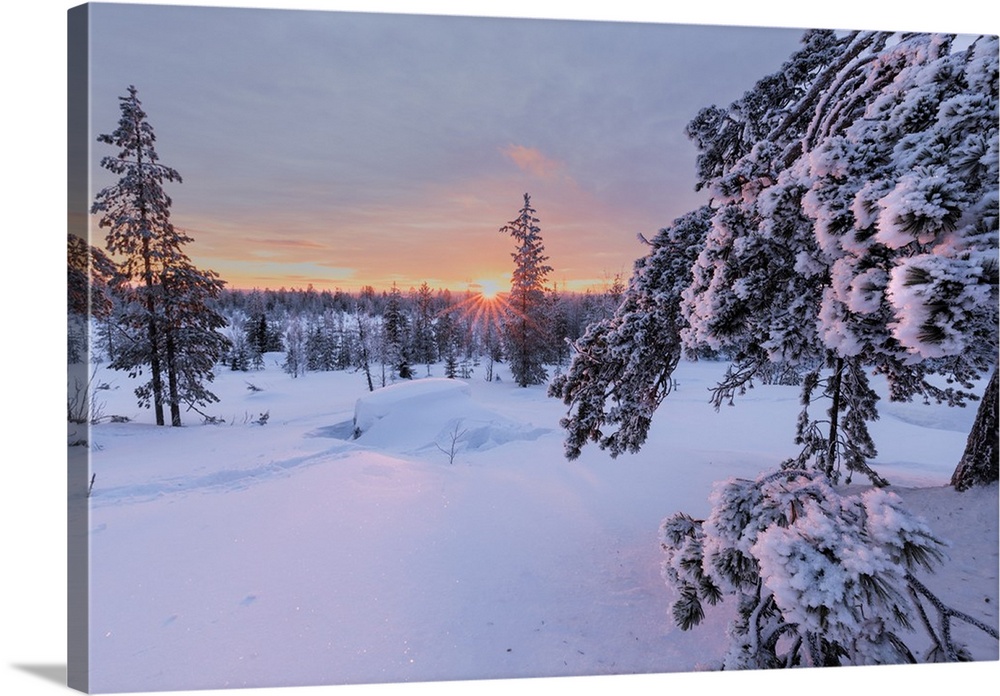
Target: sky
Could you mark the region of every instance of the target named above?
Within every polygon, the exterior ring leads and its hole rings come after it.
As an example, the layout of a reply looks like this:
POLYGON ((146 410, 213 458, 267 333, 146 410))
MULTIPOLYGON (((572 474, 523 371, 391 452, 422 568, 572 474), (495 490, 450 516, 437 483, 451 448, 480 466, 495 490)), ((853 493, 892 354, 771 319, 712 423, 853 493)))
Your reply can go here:
MULTIPOLYGON (((174 224, 195 239, 186 249, 197 265, 217 271, 233 287, 314 287, 319 289, 429 285, 462 289, 474 284, 509 284, 514 241, 499 229, 518 215, 527 192, 537 215, 554 285, 570 291, 605 285, 618 273, 626 278, 643 250, 637 234, 648 236, 706 200, 694 190, 694 148, 683 127, 706 105, 726 105, 783 62, 798 46, 801 29, 325 11, 99 4, 91 5, 90 52, 91 195, 116 179, 98 165, 114 148, 96 142, 96 135, 113 131, 119 118, 119 98, 133 84, 155 131, 160 161, 180 171, 184 183, 168 186, 174 224)), ((94 228, 93 240, 103 242, 103 232, 94 228)))
POLYGON ((499 229, 518 216, 527 192, 538 217, 553 284, 566 291, 605 287, 617 274, 625 278, 644 249, 637 235, 649 236, 708 199, 694 190, 695 149, 683 129, 702 107, 729 104, 797 50, 803 29, 628 21, 427 15, 331 10, 98 4, 90 5, 90 197, 115 180, 98 162, 115 151, 95 138, 117 127, 120 97, 133 84, 156 133, 160 160, 180 172, 184 183, 168 186, 174 224, 195 239, 186 250, 198 266, 215 270, 234 288, 312 286, 318 289, 431 285, 452 288, 509 285, 514 241, 499 229))

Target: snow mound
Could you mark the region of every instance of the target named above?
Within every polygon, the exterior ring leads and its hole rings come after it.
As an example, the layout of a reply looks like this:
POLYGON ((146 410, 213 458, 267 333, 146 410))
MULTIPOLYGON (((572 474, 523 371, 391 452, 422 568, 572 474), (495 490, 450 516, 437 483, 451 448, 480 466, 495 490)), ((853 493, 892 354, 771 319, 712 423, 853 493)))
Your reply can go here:
POLYGON ((430 449, 439 455, 441 449, 454 452, 485 450, 514 441, 533 440, 550 431, 503 417, 474 401, 469 384, 459 380, 444 378, 425 378, 384 387, 361 397, 356 401, 353 425, 355 439, 363 445, 415 453, 430 449))
POLYGON ((387 386, 358 398, 355 406, 354 423, 357 434, 368 432, 379 421, 395 413, 402 411, 414 412, 421 408, 458 402, 471 401, 471 391, 468 383, 446 378, 429 378, 387 386))

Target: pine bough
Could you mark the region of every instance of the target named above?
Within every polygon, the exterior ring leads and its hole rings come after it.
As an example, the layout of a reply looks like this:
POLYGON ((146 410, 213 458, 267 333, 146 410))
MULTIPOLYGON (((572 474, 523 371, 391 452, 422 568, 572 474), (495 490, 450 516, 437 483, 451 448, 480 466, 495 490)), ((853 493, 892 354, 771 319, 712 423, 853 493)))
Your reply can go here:
POLYGON ((722 669, 742 669, 904 663, 919 662, 904 638, 915 628, 910 617, 918 617, 932 644, 919 661, 972 660, 965 646, 956 643, 951 633, 950 619, 962 620, 997 638, 997 629, 945 605, 914 575, 918 570, 931 571, 943 560, 944 545, 921 520, 906 511, 897 495, 879 487, 851 496, 839 494, 820 471, 784 469, 753 480, 730 479, 718 485, 712 495, 712 512, 703 522, 680 512, 662 522, 659 539, 666 556, 662 570, 665 581, 677 593, 671 609, 675 624, 687 631, 705 618, 704 603, 715 605, 731 594, 737 600, 737 617, 729 629, 730 644, 722 669), (937 615, 936 625, 928 615, 925 600, 937 615))

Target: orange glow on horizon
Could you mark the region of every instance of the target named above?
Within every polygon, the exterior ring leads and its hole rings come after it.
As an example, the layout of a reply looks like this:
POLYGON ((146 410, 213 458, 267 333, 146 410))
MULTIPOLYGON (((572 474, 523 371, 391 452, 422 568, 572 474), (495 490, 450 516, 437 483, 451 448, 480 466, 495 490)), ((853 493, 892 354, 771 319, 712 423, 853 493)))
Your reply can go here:
MULTIPOLYGON (((388 292, 394 284, 404 293, 417 290, 424 281, 434 292, 447 291, 456 296, 470 295, 487 302, 498 302, 509 290, 509 282, 500 280, 452 281, 440 279, 377 278, 367 279, 334 279, 317 276, 282 276, 278 274, 253 276, 221 273, 221 277, 229 290, 248 292, 254 290, 274 290, 303 291, 311 288, 317 292, 334 292, 339 291, 354 295, 370 287, 377 293, 388 292)), ((589 292, 602 292, 608 289, 607 278, 592 278, 577 280, 558 280, 553 283, 560 292, 580 293, 589 292)), ((210 261, 204 267, 212 268, 210 261)))

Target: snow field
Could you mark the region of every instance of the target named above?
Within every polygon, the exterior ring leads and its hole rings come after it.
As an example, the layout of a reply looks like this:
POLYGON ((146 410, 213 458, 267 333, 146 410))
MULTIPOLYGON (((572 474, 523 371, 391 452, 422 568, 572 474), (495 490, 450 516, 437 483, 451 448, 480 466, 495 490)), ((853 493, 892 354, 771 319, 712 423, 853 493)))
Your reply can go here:
MULTIPOLYGON (((136 408, 127 377, 97 368, 105 414, 127 415, 134 421, 93 427, 90 469, 96 476, 89 523, 91 550, 91 674, 93 691, 136 691, 690 671, 712 665, 724 649, 727 606, 714 608, 704 624, 690 633, 673 628, 667 612, 671 598, 660 576, 659 523, 677 510, 704 517, 713 482, 732 476, 753 477, 795 452, 792 442, 797 388, 760 386, 731 406, 714 413, 706 391, 725 370, 719 363, 684 363, 677 372, 679 387, 660 408, 643 452, 613 460, 591 447, 574 463, 562 457, 561 403, 545 396, 544 387, 518 389, 504 372, 504 381, 419 379, 369 394, 359 373, 310 373, 293 380, 269 359, 264 372, 219 372, 213 389, 222 400, 206 411, 227 422, 205 426, 190 412, 183 428, 156 428, 149 413, 136 408), (461 432, 449 464, 449 434, 461 432)), ((964 495, 945 488, 975 410, 888 404, 875 432, 881 455, 875 463, 939 535, 953 541, 951 565, 928 582, 955 606, 997 625, 997 488, 964 495)), ((996 642, 968 634, 977 659, 997 659, 996 642)))

